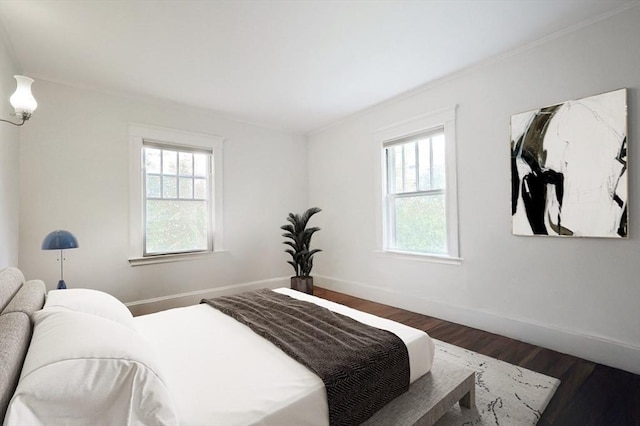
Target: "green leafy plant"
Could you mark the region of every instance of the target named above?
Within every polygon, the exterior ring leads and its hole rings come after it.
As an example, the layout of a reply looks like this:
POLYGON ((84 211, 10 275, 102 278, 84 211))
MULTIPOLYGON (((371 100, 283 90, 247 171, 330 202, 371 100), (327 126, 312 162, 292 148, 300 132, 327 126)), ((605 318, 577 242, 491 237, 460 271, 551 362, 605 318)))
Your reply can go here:
POLYGON ((314 233, 321 229, 317 227, 307 228, 307 224, 310 218, 315 214, 321 211, 319 207, 314 207, 305 211, 302 215, 289 213, 287 219, 290 223, 279 227, 286 232, 281 235, 292 240, 282 242, 292 248, 284 250, 290 254, 293 259, 287 262, 294 268, 297 277, 309 277, 311 271, 313 266, 313 258, 316 253, 322 251, 319 249, 310 250, 310 245, 311 239, 314 233))

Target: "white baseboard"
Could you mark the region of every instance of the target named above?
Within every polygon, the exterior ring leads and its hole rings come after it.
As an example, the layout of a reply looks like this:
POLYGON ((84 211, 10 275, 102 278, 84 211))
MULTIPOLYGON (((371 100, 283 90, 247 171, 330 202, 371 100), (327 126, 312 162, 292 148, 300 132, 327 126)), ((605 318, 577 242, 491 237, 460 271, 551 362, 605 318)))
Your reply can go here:
POLYGON ((209 298, 222 296, 239 293, 245 291, 267 288, 289 287, 290 283, 290 277, 280 277, 271 279, 238 284, 183 293, 176 294, 155 298, 131 302, 125 304, 134 316, 142 315, 157 312, 163 310, 197 304, 204 298, 209 298))
POLYGON ((357 297, 385 304, 490 332, 592 361, 631 372, 640 375, 640 347, 622 342, 560 328, 550 324, 534 323, 505 317, 495 313, 439 303, 426 299, 356 282, 347 281, 315 274, 315 285, 357 297))

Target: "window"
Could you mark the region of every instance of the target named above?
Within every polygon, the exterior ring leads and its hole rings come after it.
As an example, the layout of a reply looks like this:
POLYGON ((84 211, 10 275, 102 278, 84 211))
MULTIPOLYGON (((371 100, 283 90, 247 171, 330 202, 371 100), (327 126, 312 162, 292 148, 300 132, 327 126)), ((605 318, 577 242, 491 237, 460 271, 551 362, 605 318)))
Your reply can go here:
POLYGON ((211 250, 212 242, 210 238, 211 221, 209 188, 210 184, 212 152, 206 151, 180 149, 151 142, 143 141, 143 180, 145 188, 144 213, 144 255, 193 252, 211 250))
POLYGON ((397 141, 392 141, 384 144, 386 163, 387 189, 386 204, 389 232, 389 248, 398 250, 439 254, 447 254, 445 199, 445 169, 444 130, 440 128, 433 131, 397 141))
POLYGON ((389 127, 376 132, 376 148, 381 166, 379 183, 380 183, 379 245, 383 251, 441 258, 458 259, 458 246, 456 184, 455 173, 455 107, 432 114, 425 115, 389 127))
POLYGON ((131 183, 130 211, 131 223, 130 244, 131 248, 130 263, 134 265, 179 260, 220 250, 222 241, 222 139, 218 137, 174 130, 143 126, 131 125, 129 129, 130 137, 131 183))

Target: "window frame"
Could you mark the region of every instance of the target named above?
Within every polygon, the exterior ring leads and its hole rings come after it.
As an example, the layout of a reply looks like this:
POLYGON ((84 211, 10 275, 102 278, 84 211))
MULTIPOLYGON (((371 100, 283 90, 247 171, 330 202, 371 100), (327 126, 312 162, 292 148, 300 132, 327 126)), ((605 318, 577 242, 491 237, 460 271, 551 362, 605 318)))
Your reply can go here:
POLYGON ((377 203, 376 216, 376 252, 398 258, 460 264, 463 262, 460 257, 457 194, 457 169, 455 131, 455 118, 457 105, 417 116, 374 131, 376 167, 376 199, 377 203), (447 254, 416 252, 399 249, 392 246, 393 227, 391 223, 388 192, 387 162, 384 154, 387 147, 405 142, 418 136, 430 133, 442 128, 445 139, 445 210, 446 220, 447 254))
POLYGON ((209 255, 215 252, 223 251, 222 206, 223 182, 223 152, 224 138, 216 136, 159 127, 137 124, 129 124, 130 189, 130 223, 129 242, 130 250, 129 261, 132 266, 186 260, 209 255), (145 212, 146 208, 145 177, 143 160, 143 147, 148 146, 163 146, 170 149, 189 151, 209 151, 212 156, 212 171, 209 177, 210 183, 208 193, 210 204, 208 246, 207 250, 201 250, 190 252, 168 253, 145 253, 145 212))

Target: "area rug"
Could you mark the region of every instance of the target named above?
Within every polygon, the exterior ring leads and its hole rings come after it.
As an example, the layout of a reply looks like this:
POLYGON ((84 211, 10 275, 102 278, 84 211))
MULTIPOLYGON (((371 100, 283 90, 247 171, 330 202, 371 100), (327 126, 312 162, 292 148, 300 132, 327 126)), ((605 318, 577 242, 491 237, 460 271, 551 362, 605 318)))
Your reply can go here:
POLYGON ((461 409, 458 403, 442 417, 436 424, 437 426, 472 425, 535 425, 561 382, 557 379, 547 376, 434 339, 436 346, 434 364, 440 358, 476 372, 476 406, 472 409, 461 409))

